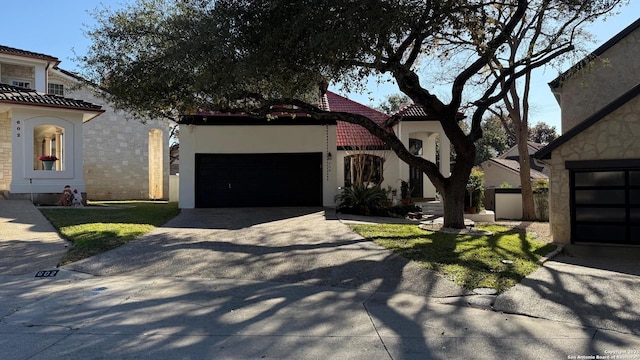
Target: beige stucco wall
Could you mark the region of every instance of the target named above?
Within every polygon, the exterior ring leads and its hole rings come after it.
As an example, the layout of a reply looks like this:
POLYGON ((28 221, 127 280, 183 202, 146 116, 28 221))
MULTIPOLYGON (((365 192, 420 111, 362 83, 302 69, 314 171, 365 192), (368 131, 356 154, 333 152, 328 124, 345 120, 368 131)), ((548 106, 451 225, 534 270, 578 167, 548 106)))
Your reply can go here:
POLYGON ((640 159, 640 112, 640 97, 636 97, 598 122, 574 137, 553 151, 551 160, 552 166, 550 181, 550 223, 554 241, 562 243, 569 243, 571 238, 570 229, 570 203, 569 172, 565 167, 565 161, 620 159, 640 159))
POLYGON ((72 88, 73 84, 66 79, 50 74, 50 82, 63 83, 65 87, 65 96, 102 105, 104 113, 88 122, 83 124, 84 154, 84 176, 88 200, 117 200, 169 198, 169 125, 167 121, 150 120, 143 124, 140 120, 133 118, 123 111, 117 111, 103 98, 86 88, 80 89, 72 88), (149 139, 161 137, 159 151, 154 152, 153 163, 149 162, 149 139), (150 180, 150 169, 159 174, 157 181, 150 180), (161 135, 149 135, 157 130, 161 131, 161 135), (150 190, 150 183, 159 185, 150 190))
POLYGON ((0 192, 4 190, 9 190, 11 181, 12 152, 11 149, 11 126, 10 111, 0 112, 0 185, 0 192))
POLYGON ((563 133, 584 120, 638 84, 640 77, 640 33, 640 29, 630 34, 610 48, 599 58, 593 61, 581 71, 563 82, 562 87, 557 89, 560 99, 562 126, 563 133))
POLYGON ((84 113, 80 111, 58 108, 26 106, 15 105, 11 111, 12 136, 11 140, 12 158, 10 191, 12 195, 21 194, 60 193, 66 184, 81 192, 85 192, 85 186, 82 171, 82 148, 76 145, 82 144, 82 125, 84 113), (43 125, 61 128, 65 139, 62 146, 64 157, 64 167, 54 171, 46 171, 36 165, 33 160, 38 154, 38 147, 33 145, 37 140, 35 136, 36 129, 43 125))
POLYGON ((486 161, 479 166, 484 173, 485 188, 499 188, 502 184, 506 182, 514 188, 520 188, 520 175, 490 161, 486 161))

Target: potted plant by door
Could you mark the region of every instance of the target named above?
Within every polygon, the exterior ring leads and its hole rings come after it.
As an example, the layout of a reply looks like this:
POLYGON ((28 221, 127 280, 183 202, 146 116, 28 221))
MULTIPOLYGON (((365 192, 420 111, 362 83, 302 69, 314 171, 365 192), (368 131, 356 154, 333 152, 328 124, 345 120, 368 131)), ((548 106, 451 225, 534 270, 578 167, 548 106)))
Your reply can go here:
POLYGON ((408 182, 403 180, 401 182, 401 192, 402 204, 406 206, 410 204, 411 195, 413 191, 412 187, 411 189, 408 182))
POLYGON ((56 156, 50 155, 43 155, 39 157, 38 156, 38 160, 42 161, 44 170, 52 170, 55 163, 58 159, 56 156))

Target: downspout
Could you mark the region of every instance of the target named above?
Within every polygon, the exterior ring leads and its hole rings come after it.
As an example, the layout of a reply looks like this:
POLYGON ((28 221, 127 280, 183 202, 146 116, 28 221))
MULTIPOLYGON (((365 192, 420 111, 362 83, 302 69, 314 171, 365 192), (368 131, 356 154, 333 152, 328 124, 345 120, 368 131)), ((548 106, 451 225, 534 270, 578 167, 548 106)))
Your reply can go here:
POLYGON ((51 62, 48 61, 45 70, 45 89, 44 89, 45 94, 48 93, 48 82, 49 70, 51 67, 51 62))

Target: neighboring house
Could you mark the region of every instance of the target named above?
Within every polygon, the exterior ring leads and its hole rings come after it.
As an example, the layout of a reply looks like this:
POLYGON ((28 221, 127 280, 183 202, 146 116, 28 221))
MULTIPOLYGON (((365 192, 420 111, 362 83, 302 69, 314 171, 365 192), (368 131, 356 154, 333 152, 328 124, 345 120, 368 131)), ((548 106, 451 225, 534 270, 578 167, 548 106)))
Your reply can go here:
POLYGON ((0 140, 0 191, 10 198, 33 198, 36 203, 56 203, 66 184, 83 193, 91 200, 158 199, 168 198, 168 184, 169 166, 168 145, 169 127, 167 121, 148 120, 145 124, 121 111, 117 111, 78 76, 58 67, 60 62, 56 57, 0 45, 0 140), (53 170, 42 170, 42 164, 36 158, 42 155, 54 155, 59 158, 53 170))
MULTIPOLYGON (((520 165, 517 144, 498 157, 490 159, 479 165, 484 174, 485 188, 500 188, 503 184, 507 184, 513 188, 521 188, 520 173, 520 165)), ((548 179, 545 168, 536 164, 533 160, 533 154, 544 146, 544 145, 529 141, 527 142, 531 168, 530 177, 532 183, 540 179, 548 179)))
POLYGON ((562 135, 535 154, 536 158, 551 164, 550 183, 550 222, 554 241, 564 243, 640 244, 640 141, 640 47, 640 18, 594 51, 591 55, 549 84, 562 109, 562 135))
MULTIPOLYGON (((184 116, 180 123, 180 179, 179 204, 180 208, 243 206, 335 206, 334 198, 340 188, 364 176, 371 183, 380 183, 381 187, 400 189, 400 180, 410 180, 412 171, 409 166, 403 162, 384 144, 361 127, 340 121, 325 121, 312 118, 303 113, 292 115, 290 110, 273 118, 256 119, 241 114, 215 113, 184 116)), ((441 140, 440 170, 444 174, 449 175, 449 142, 436 119, 430 118, 420 109, 412 106, 399 115, 400 120, 388 126, 408 148, 429 160, 436 161, 436 138, 441 140)), ((383 126, 390 119, 387 115, 331 92, 325 92, 319 104, 322 109, 335 112, 348 112, 366 116, 383 126)), ((435 198, 435 187, 421 174, 411 181, 416 187, 414 197, 435 198)))

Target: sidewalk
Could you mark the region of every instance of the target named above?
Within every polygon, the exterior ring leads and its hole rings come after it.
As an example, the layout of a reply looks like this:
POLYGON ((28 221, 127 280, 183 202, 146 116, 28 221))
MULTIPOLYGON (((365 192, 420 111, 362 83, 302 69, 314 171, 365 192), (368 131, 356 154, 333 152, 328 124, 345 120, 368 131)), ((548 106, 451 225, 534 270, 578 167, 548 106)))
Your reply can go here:
POLYGON ((0 275, 17 275, 31 273, 43 268, 55 267, 66 252, 69 243, 60 237, 48 220, 28 200, 4 200, 0 197, 0 253, 1 257, 0 266, 0 275))
POLYGON ((56 277, 37 279, 30 276, 0 276, 0 283, 0 358, 21 360, 94 358, 177 359, 508 359, 566 359, 572 356, 599 355, 640 350, 640 337, 575 326, 564 323, 505 314, 471 308, 441 304, 435 300, 408 294, 391 294, 317 286, 224 279, 109 277, 93 277, 62 270, 56 277))

